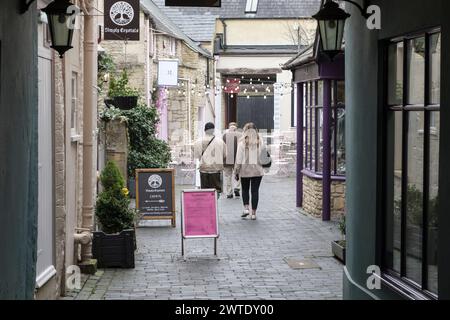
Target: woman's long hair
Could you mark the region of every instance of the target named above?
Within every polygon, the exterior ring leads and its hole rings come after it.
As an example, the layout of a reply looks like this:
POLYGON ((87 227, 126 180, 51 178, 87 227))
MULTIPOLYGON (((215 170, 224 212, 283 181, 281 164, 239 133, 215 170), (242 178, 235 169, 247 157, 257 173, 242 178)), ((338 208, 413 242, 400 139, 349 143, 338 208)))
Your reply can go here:
POLYGON ((260 139, 256 125, 254 123, 250 122, 245 125, 243 129, 242 141, 244 142, 246 147, 250 147, 259 146, 260 144, 260 139))

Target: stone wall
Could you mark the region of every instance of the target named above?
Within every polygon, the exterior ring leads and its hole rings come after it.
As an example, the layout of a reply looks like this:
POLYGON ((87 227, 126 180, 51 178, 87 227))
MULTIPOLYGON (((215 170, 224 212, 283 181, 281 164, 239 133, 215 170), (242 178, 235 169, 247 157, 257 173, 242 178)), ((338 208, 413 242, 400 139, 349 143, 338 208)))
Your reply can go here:
MULTIPOLYGON (((304 175, 303 178, 303 209, 308 213, 314 216, 322 217, 322 180, 318 179, 311 178, 304 175)), ((345 181, 336 181, 332 181, 331 192, 331 212, 332 218, 338 218, 345 214, 345 181)))
POLYGON ((129 141, 127 127, 126 123, 119 120, 114 120, 108 122, 104 124, 105 128, 106 152, 106 161, 114 161, 117 165, 126 182, 128 179, 127 168, 128 146, 129 141))
POLYGON ((149 54, 147 36, 146 30, 148 30, 148 18, 142 10, 140 13, 140 26, 141 32, 139 41, 128 41, 116 40, 118 41, 105 40, 101 42, 101 46, 105 49, 107 54, 111 55, 116 65, 116 74, 113 76, 120 76, 120 74, 123 70, 127 71, 129 78, 129 84, 134 88, 136 88, 146 97, 148 93, 147 91, 147 65, 149 62, 149 54))
POLYGON ((152 73, 153 87, 157 90, 156 97, 160 100, 156 102, 157 107, 166 103, 168 110, 167 124, 161 123, 162 126, 167 125, 168 129, 168 143, 173 147, 178 146, 189 142, 189 134, 192 141, 198 138, 199 132, 203 123, 199 123, 199 113, 202 113, 205 108, 214 108, 209 103, 205 93, 206 89, 206 79, 208 64, 208 58, 201 55, 186 45, 183 41, 172 38, 166 35, 157 35, 155 41, 156 53, 153 63, 152 73), (157 88, 158 59, 179 59, 179 79, 190 79, 190 84, 185 80, 180 80, 181 87, 175 88, 157 88), (175 52, 169 48, 172 41, 176 41, 175 52), (190 105, 190 126, 189 123, 189 103, 190 105))

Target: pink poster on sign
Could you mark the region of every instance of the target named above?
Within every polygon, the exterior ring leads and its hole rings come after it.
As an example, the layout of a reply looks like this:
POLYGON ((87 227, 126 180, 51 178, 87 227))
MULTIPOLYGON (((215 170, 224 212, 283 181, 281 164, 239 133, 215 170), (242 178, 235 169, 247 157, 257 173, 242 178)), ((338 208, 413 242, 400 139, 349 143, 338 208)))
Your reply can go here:
POLYGON ((213 191, 200 191, 196 192, 183 192, 183 237, 217 237, 218 235, 217 210, 216 193, 213 191))

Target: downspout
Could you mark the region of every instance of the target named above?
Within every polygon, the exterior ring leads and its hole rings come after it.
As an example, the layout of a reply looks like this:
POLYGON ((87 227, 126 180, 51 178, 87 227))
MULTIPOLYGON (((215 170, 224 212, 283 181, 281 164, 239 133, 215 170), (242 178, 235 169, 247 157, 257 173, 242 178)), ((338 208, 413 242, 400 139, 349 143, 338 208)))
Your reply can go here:
POLYGON ((91 264, 92 254, 92 243, 88 237, 93 229, 94 211, 94 205, 96 190, 96 157, 94 150, 97 122, 97 91, 96 87, 97 73, 97 39, 96 35, 97 29, 97 22, 94 10, 95 9, 96 0, 83 0, 82 4, 85 11, 84 22, 84 46, 83 51, 84 57, 83 74, 84 80, 83 89, 84 93, 83 98, 83 188, 82 217, 82 234, 75 235, 75 239, 81 243, 81 255, 82 265, 91 264))
POLYGON ((223 26, 223 49, 226 49, 227 45, 227 25, 224 19, 222 17, 220 20, 223 26))

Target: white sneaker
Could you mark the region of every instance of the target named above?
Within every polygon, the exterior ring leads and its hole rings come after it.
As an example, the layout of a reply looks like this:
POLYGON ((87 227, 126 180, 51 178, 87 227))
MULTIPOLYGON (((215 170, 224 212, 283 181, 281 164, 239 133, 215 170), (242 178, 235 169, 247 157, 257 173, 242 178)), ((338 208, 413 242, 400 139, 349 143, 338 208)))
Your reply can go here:
POLYGON ((254 214, 251 215, 251 220, 256 220, 256 215, 254 214))
POLYGON ((249 216, 250 213, 248 209, 244 209, 243 213, 242 213, 241 217, 244 218, 248 216, 249 216))

